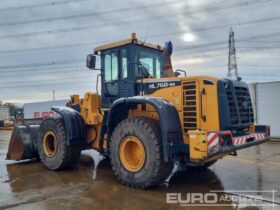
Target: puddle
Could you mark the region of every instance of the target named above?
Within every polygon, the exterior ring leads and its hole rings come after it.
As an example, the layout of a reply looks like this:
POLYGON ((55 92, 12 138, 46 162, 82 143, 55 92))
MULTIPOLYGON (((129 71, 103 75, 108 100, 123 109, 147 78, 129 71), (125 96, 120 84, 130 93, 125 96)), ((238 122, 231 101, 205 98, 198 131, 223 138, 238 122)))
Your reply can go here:
MULTIPOLYGON (((1 153, 0 160, 0 209, 26 209, 30 210, 37 209, 113 209, 131 209, 135 210, 148 209, 192 209, 195 207, 182 207, 179 203, 167 204, 166 199, 168 193, 179 193, 183 195, 190 193, 207 193, 210 191, 219 191, 221 195, 226 195, 232 190, 267 190, 274 189, 278 190, 276 197, 280 196, 279 190, 280 190, 279 180, 280 174, 280 168, 273 165, 274 162, 280 162, 279 156, 280 144, 266 144, 258 148, 252 148, 248 150, 240 152, 238 157, 229 157, 219 161, 207 170, 189 170, 185 171, 179 164, 175 164, 172 175, 166 179, 163 185, 146 190, 139 190, 128 188, 120 184, 111 169, 110 162, 94 150, 86 150, 82 152, 80 163, 77 167, 72 170, 60 171, 52 171, 48 170, 38 161, 23 161, 17 164, 13 161, 5 161, 3 155, 7 149, 8 144, 0 144, 0 149, 1 153), (257 160, 262 163, 256 164, 257 160), (247 161, 250 159, 254 161, 247 161)), ((217 207, 209 207, 206 209, 272 209, 269 207, 256 207, 254 203, 243 206, 229 202, 227 203, 233 206, 217 207)), ((264 192, 259 192, 266 199, 270 199, 269 194, 264 192)))

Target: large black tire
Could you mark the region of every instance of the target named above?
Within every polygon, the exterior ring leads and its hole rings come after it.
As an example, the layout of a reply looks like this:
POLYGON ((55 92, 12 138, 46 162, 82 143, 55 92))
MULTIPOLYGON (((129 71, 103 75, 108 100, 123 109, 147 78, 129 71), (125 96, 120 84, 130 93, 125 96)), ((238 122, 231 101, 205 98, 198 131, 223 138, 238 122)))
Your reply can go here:
POLYGON ((163 153, 161 135, 160 129, 158 123, 154 120, 147 118, 139 117, 134 118, 129 118, 124 120, 117 125, 112 134, 110 142, 110 157, 112 166, 115 174, 121 183, 129 187, 138 188, 142 189, 151 187, 157 185, 161 183, 170 175, 173 168, 173 163, 168 163, 164 162, 163 157, 163 153), (139 139, 144 147, 145 155, 145 161, 141 169, 137 171, 129 171, 124 165, 121 160, 120 155, 120 147, 122 143, 128 136, 133 136, 139 139))
POLYGON ((38 151, 41 161, 48 169, 53 170, 60 170, 64 169, 73 168, 78 162, 80 157, 81 151, 81 146, 71 146, 67 145, 67 141, 66 130, 63 120, 58 118, 54 119, 55 118, 48 118, 41 123, 39 137, 37 143, 38 151))

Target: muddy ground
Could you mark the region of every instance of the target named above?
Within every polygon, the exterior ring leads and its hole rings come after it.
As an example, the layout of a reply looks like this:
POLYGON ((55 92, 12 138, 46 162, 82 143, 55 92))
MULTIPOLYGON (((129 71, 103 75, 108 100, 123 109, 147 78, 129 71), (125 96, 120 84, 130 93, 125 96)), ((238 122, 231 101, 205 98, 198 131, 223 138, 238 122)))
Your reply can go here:
POLYGON ((129 209, 137 210, 144 209, 200 209, 204 207, 182 206, 178 203, 166 204, 167 193, 180 193, 183 199, 190 193, 208 193, 213 190, 218 191, 219 198, 225 195, 230 197, 232 201, 219 201, 219 205, 206 203, 207 209, 280 209, 280 141, 270 142, 251 148, 240 151, 237 157, 232 156, 228 156, 218 162, 205 171, 196 170, 192 170, 175 174, 171 179, 167 185, 163 185, 149 190, 137 190, 128 188, 121 185, 116 179, 112 171, 109 163, 105 161, 100 162, 96 171, 94 169, 94 161, 85 155, 82 156, 79 166, 73 170, 56 172, 47 170, 39 161, 33 161, 18 163, 5 160, 9 139, 11 132, 5 131, 0 131, 0 209, 18 209, 22 210, 45 209, 129 209), (239 201, 247 195, 258 195, 259 200, 251 201, 239 201), (272 208, 273 196, 273 190, 278 190, 278 192, 274 192, 274 200, 278 206, 272 208))

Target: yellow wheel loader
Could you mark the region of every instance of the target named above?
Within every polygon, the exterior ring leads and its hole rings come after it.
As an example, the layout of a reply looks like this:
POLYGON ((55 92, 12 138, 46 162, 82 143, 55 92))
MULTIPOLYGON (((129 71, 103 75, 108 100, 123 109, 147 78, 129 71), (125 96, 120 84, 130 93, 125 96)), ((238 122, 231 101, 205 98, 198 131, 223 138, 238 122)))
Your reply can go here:
POLYGON ((175 161, 188 167, 198 167, 205 168, 210 166, 225 155, 237 155, 237 150, 263 143, 270 139, 270 127, 265 125, 255 125, 252 103, 247 85, 240 80, 221 79, 207 76, 185 76, 181 70, 173 71, 171 63, 172 43, 168 41, 164 47, 141 41, 134 32, 129 39, 95 48, 93 54, 87 55, 87 68, 94 70, 100 70, 97 80, 96 93, 87 92, 82 99, 77 95, 72 95, 67 107, 51 107, 56 114, 56 117, 44 119, 40 124, 31 125, 27 123, 19 126, 14 129, 10 142, 7 159, 18 160, 34 158, 38 157, 49 170, 59 170, 73 167, 77 164, 82 150, 92 148, 109 158, 116 176, 126 186, 137 188, 146 188, 157 185, 165 180, 171 173, 175 161), (96 57, 100 57, 100 65, 96 67, 96 57), (101 93, 98 92, 98 84, 101 84, 101 93))

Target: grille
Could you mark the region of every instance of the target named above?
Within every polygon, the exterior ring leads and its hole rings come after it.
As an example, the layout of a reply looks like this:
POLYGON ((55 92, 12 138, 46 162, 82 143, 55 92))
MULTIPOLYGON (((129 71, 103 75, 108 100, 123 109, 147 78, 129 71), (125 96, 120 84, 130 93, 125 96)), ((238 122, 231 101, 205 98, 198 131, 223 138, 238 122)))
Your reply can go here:
POLYGON ((197 86, 196 81, 190 81, 186 82, 183 82, 182 87, 183 85, 183 91, 184 103, 183 107, 184 127, 184 131, 186 132, 189 130, 196 129, 197 127, 197 103, 198 99, 196 86, 197 86))
POLYGON ((253 123, 254 121, 253 111, 252 104, 250 97, 249 91, 247 87, 234 87, 233 89, 228 85, 226 88, 226 90, 228 102, 230 114, 231 122, 234 125, 241 123, 239 124, 253 123))
POLYGON ((235 98, 232 90, 229 85, 228 87, 227 85, 226 90, 227 96, 229 108, 230 114, 231 123, 233 124, 237 124, 239 123, 239 119, 236 105, 235 100, 235 98))
POLYGON ((254 118, 252 104, 249 93, 248 88, 244 87, 234 87, 237 100, 239 111, 240 117, 240 121, 242 124, 247 123, 252 123, 254 122, 254 118))

